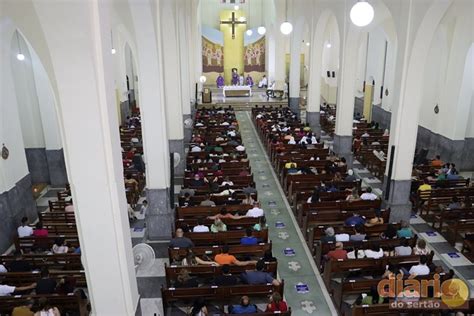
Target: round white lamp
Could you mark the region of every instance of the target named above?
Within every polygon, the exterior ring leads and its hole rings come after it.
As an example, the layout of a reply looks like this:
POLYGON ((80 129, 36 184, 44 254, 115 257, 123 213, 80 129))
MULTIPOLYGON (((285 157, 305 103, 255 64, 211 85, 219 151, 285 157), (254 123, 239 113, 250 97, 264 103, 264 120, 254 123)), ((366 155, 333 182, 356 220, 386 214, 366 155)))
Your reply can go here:
POLYGON ((200 81, 200 82, 204 84, 205 83, 207 79, 206 76, 202 75, 202 77, 201 75, 199 79, 200 81))
POLYGON ((116 54, 116 49, 114 48, 111 49, 111 54, 116 54))
POLYGON ((306 46, 310 46, 310 42, 306 42, 306 46))
POLYGON ((263 35, 266 33, 266 28, 263 26, 259 26, 257 30, 258 34, 263 35))
POLYGON ((239 6, 237 5, 235 5, 234 8, 234 10, 239 10, 239 6))
POLYGON ((353 24, 357 26, 362 27, 366 26, 371 23, 374 17, 374 10, 373 8, 368 2, 364 1, 360 1, 355 4, 351 9, 350 13, 350 17, 353 24))
POLYGON ((326 46, 327 48, 331 48, 332 44, 331 46, 331 43, 327 43, 326 46))
POLYGON ((293 27, 291 23, 287 21, 286 21, 281 24, 280 29, 281 33, 285 35, 289 35, 292 32, 293 28, 293 27))
POLYGON ((19 61, 23 61, 25 58, 25 57, 22 53, 18 53, 16 56, 19 61))
POLYGON ((248 36, 251 36, 253 33, 254 32, 250 29, 249 28, 246 32, 247 37, 248 36))

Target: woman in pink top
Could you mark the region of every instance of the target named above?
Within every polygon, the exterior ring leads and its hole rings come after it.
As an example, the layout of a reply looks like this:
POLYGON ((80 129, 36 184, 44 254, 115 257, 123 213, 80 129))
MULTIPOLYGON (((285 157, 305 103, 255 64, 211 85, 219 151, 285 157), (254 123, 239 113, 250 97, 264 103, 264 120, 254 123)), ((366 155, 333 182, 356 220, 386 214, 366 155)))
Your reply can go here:
POLYGON ((33 233, 33 236, 38 237, 47 237, 48 235, 48 230, 44 228, 42 222, 38 222, 36 225, 35 229, 33 233))

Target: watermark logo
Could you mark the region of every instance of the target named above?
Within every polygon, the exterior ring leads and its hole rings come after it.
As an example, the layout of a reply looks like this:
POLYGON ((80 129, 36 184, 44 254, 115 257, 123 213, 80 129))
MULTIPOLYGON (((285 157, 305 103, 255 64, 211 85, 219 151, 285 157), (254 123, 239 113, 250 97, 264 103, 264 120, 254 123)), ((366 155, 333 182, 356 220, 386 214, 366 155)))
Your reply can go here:
POLYGON ((434 274, 431 279, 416 279, 404 278, 402 273, 379 282, 377 288, 378 294, 382 297, 391 299, 390 308, 402 308, 406 309, 410 308, 421 309, 461 309, 468 308, 468 303, 470 295, 469 288, 465 282, 457 278, 442 280, 440 274, 434 274))

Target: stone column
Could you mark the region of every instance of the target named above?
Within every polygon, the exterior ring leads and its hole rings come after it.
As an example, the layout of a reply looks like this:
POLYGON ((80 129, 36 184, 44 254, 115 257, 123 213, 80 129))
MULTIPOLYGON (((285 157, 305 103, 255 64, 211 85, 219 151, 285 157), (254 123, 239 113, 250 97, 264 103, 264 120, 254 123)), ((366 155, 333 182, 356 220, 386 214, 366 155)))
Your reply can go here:
POLYGON ((312 27, 313 33, 310 49, 309 80, 307 94, 306 117, 306 121, 310 126, 313 132, 319 137, 321 134, 320 115, 321 89, 321 79, 322 57, 322 38, 322 34, 324 30, 315 29, 312 27))
MULTIPOLYGON (((336 113, 336 120, 334 140, 334 152, 340 156, 345 157, 349 166, 352 166, 352 135, 354 104, 354 92, 357 67, 356 61, 357 59, 357 50, 353 49, 358 41, 360 31, 355 29, 355 27, 350 26, 348 31, 344 32, 344 34, 341 38, 342 48, 342 66, 340 71, 338 88, 338 101, 336 113)), ((352 23, 349 21, 346 23, 352 23)))
POLYGON ((190 43, 191 31, 191 24, 190 20, 191 12, 191 2, 184 0, 180 0, 177 2, 178 8, 178 17, 177 22, 179 42, 180 64, 180 71, 182 84, 181 87, 183 122, 184 144, 189 143, 192 135, 192 127, 188 124, 186 124, 186 120, 192 119, 191 112, 193 106, 191 99, 191 91, 189 83, 191 81, 189 61, 192 51, 190 43))
POLYGON ((289 86, 289 100, 290 108, 296 113, 298 118, 300 117, 300 57, 301 51, 302 31, 300 25, 302 23, 298 23, 293 31, 291 35, 290 58, 289 86))
POLYGON ((425 67, 429 67, 426 63, 431 41, 437 26, 441 20, 450 4, 449 2, 433 2, 427 12, 425 4, 411 1, 402 3, 398 16, 397 25, 398 48, 395 73, 393 101, 389 147, 389 152, 387 156, 387 164, 385 185, 390 181, 389 197, 385 201, 386 206, 391 208, 391 216, 390 221, 409 220, 411 213, 411 205, 409 201, 411 184, 411 179, 418 127, 420 109, 421 105, 423 76, 425 67), (391 177, 388 177, 389 168, 391 159, 393 161, 391 177), (418 25, 421 16, 423 16, 422 24, 418 25), (393 159, 391 152, 392 146, 394 150, 393 159))
POLYGON ((163 55, 164 83, 166 117, 170 152, 179 154, 181 158, 179 164, 174 168, 175 176, 180 177, 184 175, 185 161, 184 147, 183 112, 182 108, 183 104, 182 91, 182 86, 188 83, 181 80, 180 58, 178 32, 178 13, 177 2, 173 0, 165 0, 159 2, 161 14, 158 20, 159 24, 160 22, 162 43, 167 48, 162 50, 163 55))
POLYGON ((136 0, 130 7, 136 33, 138 72, 141 79, 138 83, 139 87, 142 116, 142 130, 146 169, 146 196, 149 203, 149 210, 146 217, 147 227, 147 238, 151 240, 160 239, 170 239, 171 231, 174 224, 173 211, 170 206, 169 199, 170 173, 169 146, 167 132, 167 121, 165 111, 163 72, 163 66, 161 53, 162 43, 159 23, 156 30, 153 21, 153 15, 160 17, 159 6, 156 12, 152 12, 148 0, 136 0), (151 39, 155 38, 156 42, 151 39))
POLYGON ((55 2, 36 0, 34 4, 52 61, 51 66, 54 73, 57 101, 59 105, 60 128, 65 142, 65 155, 72 193, 75 203, 76 220, 93 315, 134 315, 138 301, 138 295, 124 187, 120 145, 114 89, 110 39, 110 3, 96 0, 84 2, 80 1, 55 2))

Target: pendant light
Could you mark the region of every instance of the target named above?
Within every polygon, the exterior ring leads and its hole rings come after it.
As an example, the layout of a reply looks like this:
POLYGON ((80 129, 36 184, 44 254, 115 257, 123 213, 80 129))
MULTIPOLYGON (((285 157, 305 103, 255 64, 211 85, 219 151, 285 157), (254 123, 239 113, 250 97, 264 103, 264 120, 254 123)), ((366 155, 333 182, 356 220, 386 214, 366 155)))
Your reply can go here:
POLYGON ((19 33, 17 29, 16 33, 18 48, 18 52, 16 56, 16 57, 19 61, 23 61, 25 58, 24 54, 22 54, 20 42, 19 37, 19 33))
POLYGON ((250 5, 250 0, 248 0, 248 21, 247 25, 249 28, 248 30, 247 28, 246 34, 249 38, 253 33, 253 32, 251 28, 250 27, 250 20, 251 16, 250 5))
POLYGON ((114 48, 113 37, 113 33, 111 29, 111 45, 112 49, 111 50, 111 54, 114 54, 112 55, 116 54, 116 49, 114 48))
POLYGON ((351 9, 350 13, 350 17, 353 24, 357 26, 362 27, 366 26, 371 23, 374 17, 374 10, 372 6, 366 1, 361 0, 355 4, 354 5, 351 9))
POLYGON ((262 25, 257 28, 257 30, 258 34, 263 35, 266 33, 266 29, 264 25, 263 27, 263 0, 261 0, 261 17, 262 25))
POLYGON ((292 32, 293 28, 292 24, 289 21, 288 23, 287 14, 288 8, 287 10, 288 4, 288 0, 285 0, 285 22, 284 22, 280 25, 280 29, 281 33, 285 35, 289 35, 292 32))

